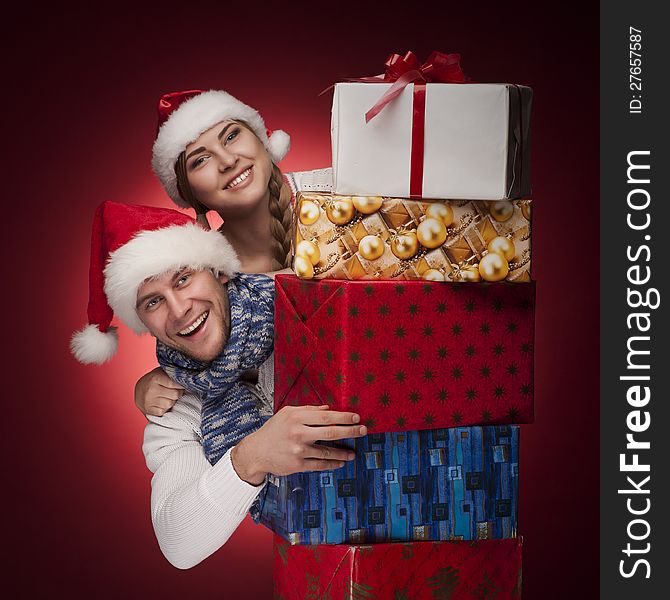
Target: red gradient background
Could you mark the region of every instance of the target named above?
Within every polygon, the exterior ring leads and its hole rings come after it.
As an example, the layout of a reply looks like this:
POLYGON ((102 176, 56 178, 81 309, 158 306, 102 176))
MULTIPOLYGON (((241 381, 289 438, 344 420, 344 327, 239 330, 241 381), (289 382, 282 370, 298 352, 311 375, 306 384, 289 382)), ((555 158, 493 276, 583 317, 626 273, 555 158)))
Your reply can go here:
POLYGON ((388 52, 414 49, 422 58, 434 49, 462 52, 464 69, 477 81, 525 83, 533 87, 534 274, 537 280, 536 423, 522 430, 519 524, 524 538, 524 599, 596 598, 598 589, 599 392, 598 323, 598 3, 590 2, 551 4, 521 1, 453 7, 448 3, 376 3, 376 8, 332 2, 321 9, 295 3, 240 4, 204 1, 171 9, 158 3, 146 9, 117 4, 75 9, 62 6, 30 15, 5 13, 3 39, 5 59, 4 125, 5 270, 2 289, 6 398, 4 496, 6 501, 2 564, 10 568, 9 597, 186 598, 271 598, 271 534, 247 520, 224 548, 196 568, 183 572, 171 567, 158 551, 149 516, 150 478, 140 450, 144 421, 131 400, 134 381, 155 364, 151 339, 137 339, 122 326, 119 357, 104 367, 80 367, 67 352, 69 335, 85 321, 90 224, 95 206, 103 199, 168 206, 168 200, 149 168, 157 99, 162 92, 197 87, 224 87, 262 112, 269 127, 291 132, 293 149, 281 166, 286 171, 322 167, 330 163, 329 128, 330 95, 317 94, 339 78, 379 73, 388 52))

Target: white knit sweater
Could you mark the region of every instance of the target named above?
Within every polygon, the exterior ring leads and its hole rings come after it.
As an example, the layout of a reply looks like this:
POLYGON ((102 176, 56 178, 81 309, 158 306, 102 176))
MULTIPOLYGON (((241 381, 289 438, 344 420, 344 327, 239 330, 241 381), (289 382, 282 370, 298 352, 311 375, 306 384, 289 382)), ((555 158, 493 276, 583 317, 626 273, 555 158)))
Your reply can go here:
MULTIPOLYGON (((161 550, 169 562, 177 568, 186 569, 196 565, 220 548, 230 537, 242 521, 264 485, 252 486, 239 478, 231 463, 231 448, 213 467, 206 458, 202 446, 200 401, 192 395, 184 395, 163 417, 148 416, 149 422, 145 429, 143 450, 148 468, 153 472, 151 499, 152 522, 161 550)), ((271 414, 274 389, 273 355, 259 369, 257 386, 249 386, 259 400, 261 414, 271 414)), ((329 169, 286 174, 293 192, 301 190, 313 190, 328 191, 331 187, 332 175, 329 169)))
MULTIPOLYGON (((231 449, 212 467, 203 452, 201 430, 201 402, 194 396, 184 394, 163 417, 148 416, 149 422, 145 429, 143 450, 148 468, 153 472, 151 499, 152 522, 161 550, 169 562, 177 568, 186 569, 195 566, 222 546, 230 537, 245 517, 253 502, 265 485, 253 486, 240 479, 231 463, 231 449)), ((259 400, 259 408, 263 414, 271 414, 273 391, 273 355, 259 368, 258 385, 249 386, 259 400)))

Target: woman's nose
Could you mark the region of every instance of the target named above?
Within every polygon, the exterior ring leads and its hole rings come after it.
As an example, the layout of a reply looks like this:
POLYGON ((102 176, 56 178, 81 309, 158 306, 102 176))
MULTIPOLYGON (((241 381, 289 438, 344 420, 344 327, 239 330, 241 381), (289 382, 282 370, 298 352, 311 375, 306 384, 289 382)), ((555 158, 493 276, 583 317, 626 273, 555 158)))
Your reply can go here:
POLYGON ((218 151, 219 157, 218 163, 219 165, 219 170, 223 172, 228 170, 235 166, 237 162, 237 155, 232 152, 224 147, 218 151))

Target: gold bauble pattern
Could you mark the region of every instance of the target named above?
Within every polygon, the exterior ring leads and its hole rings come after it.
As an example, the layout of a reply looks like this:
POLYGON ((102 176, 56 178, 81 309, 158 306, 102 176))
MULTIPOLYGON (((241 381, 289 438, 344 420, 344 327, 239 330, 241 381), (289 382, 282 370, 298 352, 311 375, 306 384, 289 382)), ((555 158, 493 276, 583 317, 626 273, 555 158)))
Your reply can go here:
POLYGON ((297 244, 295 255, 304 257, 308 259, 312 265, 317 265, 320 260, 321 256, 320 250, 319 246, 311 241, 307 240, 303 240, 297 244))
POLYGON ((390 244, 392 253, 398 258, 402 260, 406 260, 415 256, 418 250, 418 243, 417 234, 414 232, 406 232, 396 236, 392 239, 390 244))
POLYGON ((516 253, 514 242, 510 238, 502 236, 497 236, 488 243, 487 248, 489 252, 497 252, 503 255, 507 261, 511 261, 514 257, 516 253))
POLYGON ((326 215, 331 222, 337 225, 343 225, 351 221, 354 215, 354 206, 350 197, 342 197, 326 203, 326 215))
POLYGON ((437 219, 428 217, 417 226, 417 237, 420 243, 425 247, 430 249, 434 249, 439 247, 446 241, 447 235, 446 227, 443 222, 437 219))
POLYGON ((513 214, 514 210, 514 204, 510 201, 499 201, 497 202, 492 202, 489 208, 490 215, 498 222, 504 222, 510 219, 513 214))
POLYGON ((358 246, 358 250, 362 257, 368 260, 375 260, 382 256, 384 252, 384 242, 378 235, 367 235, 361 239, 358 246))
POLYGON ((304 225, 311 225, 315 223, 318 219, 320 214, 320 209, 318 205, 313 201, 303 200, 300 205, 299 218, 300 222, 304 225))
POLYGON ((525 202, 521 203, 521 211, 523 216, 529 221, 531 221, 531 203, 529 202, 525 202))
POLYGON ((314 274, 314 268, 312 264, 309 259, 304 256, 296 256, 294 260, 294 271, 297 276, 301 278, 309 279, 313 278, 314 274))
POLYGON ((382 197, 376 196, 354 196, 352 201, 354 206, 360 213, 368 215, 376 212, 381 208, 383 201, 382 197))
POLYGON ((461 269, 456 279, 457 281, 464 282, 477 282, 481 281, 481 275, 479 270, 478 265, 474 265, 461 269))
POLYGON ((490 282, 496 282, 505 279, 509 271, 509 266, 507 261, 502 254, 495 252, 489 252, 483 256, 479 263, 479 272, 483 280, 490 282))
POLYGON ((431 203, 425 211, 427 216, 427 217, 436 219, 442 222, 447 228, 453 223, 454 215, 452 207, 449 205, 441 203, 431 203))
POLYGON ((445 281, 445 277, 443 273, 436 269, 431 268, 425 271, 422 276, 422 279, 428 281, 445 281))

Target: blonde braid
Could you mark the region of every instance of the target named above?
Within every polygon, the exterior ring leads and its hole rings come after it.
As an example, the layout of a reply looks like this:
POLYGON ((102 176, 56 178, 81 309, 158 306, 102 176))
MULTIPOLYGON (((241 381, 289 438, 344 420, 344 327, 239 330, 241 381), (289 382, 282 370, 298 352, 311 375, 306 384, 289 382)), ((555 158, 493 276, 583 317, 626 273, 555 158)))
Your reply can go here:
POLYGON ((284 181, 281 170, 275 164, 268 185, 270 193, 269 208, 271 217, 272 249, 273 253, 272 270, 279 270, 290 266, 291 259, 292 223, 291 190, 284 181))

